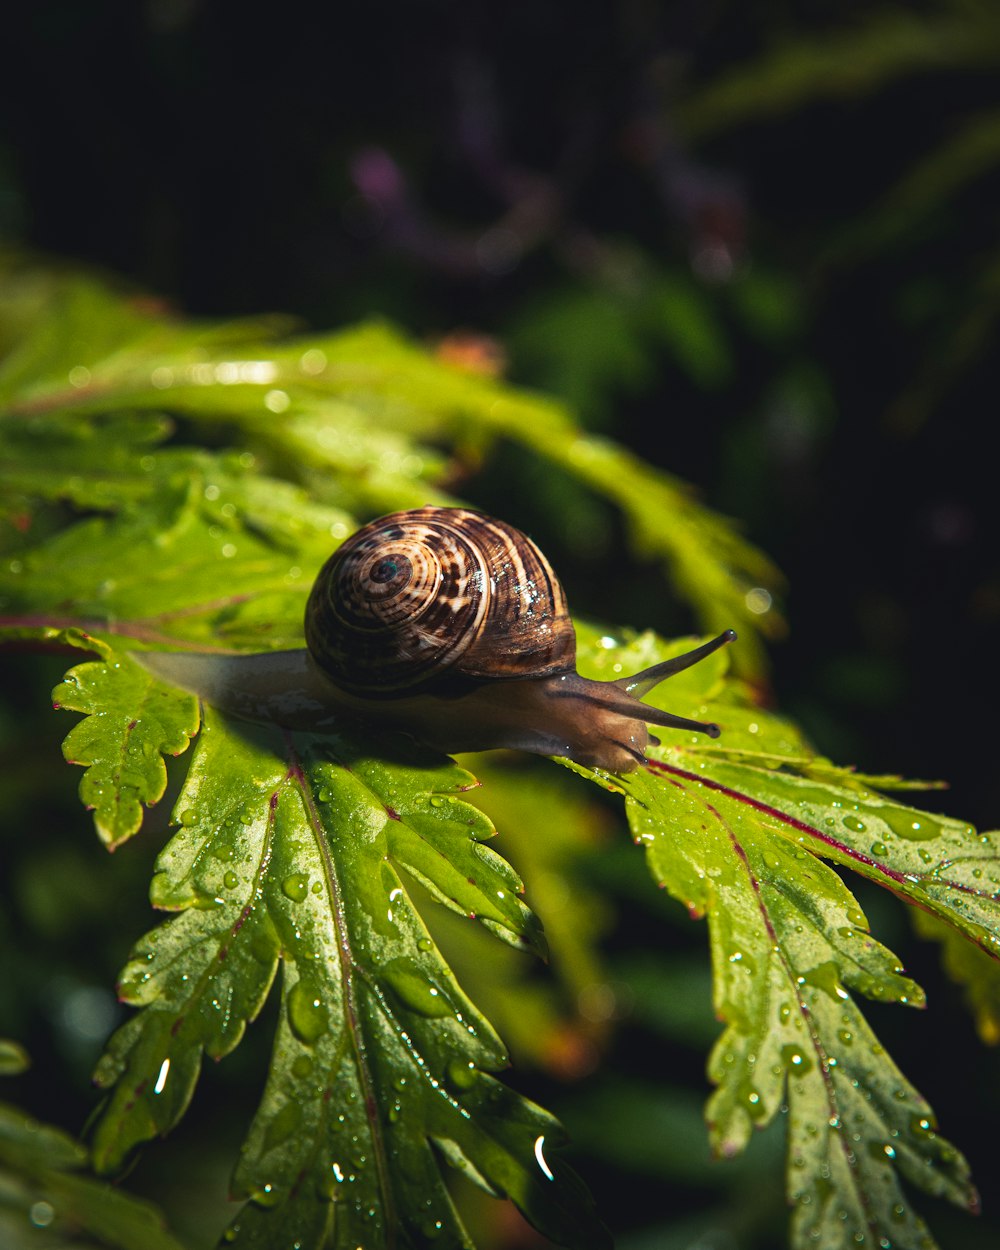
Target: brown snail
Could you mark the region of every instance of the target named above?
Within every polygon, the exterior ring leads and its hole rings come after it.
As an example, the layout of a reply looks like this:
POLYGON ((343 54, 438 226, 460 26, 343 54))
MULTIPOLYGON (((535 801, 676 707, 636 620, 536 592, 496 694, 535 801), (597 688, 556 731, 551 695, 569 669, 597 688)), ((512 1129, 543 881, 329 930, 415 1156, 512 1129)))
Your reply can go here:
POLYGON ((331 729, 346 716, 409 734, 444 752, 507 748, 568 757, 581 764, 624 773, 643 761, 650 738, 647 724, 699 731, 717 738, 719 726, 678 717, 643 704, 640 697, 668 677, 692 665, 737 636, 731 629, 693 650, 628 677, 606 682, 583 678, 575 670, 576 639, 562 588, 537 546, 513 526, 467 509, 428 507, 391 514, 366 525, 341 545, 319 573, 307 603, 305 622, 307 649, 254 655, 210 655, 203 653, 145 653, 139 658, 153 672, 238 715, 297 728, 331 729))

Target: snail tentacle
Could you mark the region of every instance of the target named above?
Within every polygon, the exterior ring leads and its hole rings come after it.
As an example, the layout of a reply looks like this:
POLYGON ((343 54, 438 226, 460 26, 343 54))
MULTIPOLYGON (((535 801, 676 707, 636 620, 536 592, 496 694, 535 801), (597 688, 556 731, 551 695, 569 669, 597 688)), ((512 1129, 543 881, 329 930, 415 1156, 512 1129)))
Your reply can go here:
POLYGON ((687 652, 647 668, 629 677, 617 679, 615 684, 628 693, 641 698, 665 679, 694 665, 723 646, 737 639, 736 631, 728 628, 715 638, 687 652))

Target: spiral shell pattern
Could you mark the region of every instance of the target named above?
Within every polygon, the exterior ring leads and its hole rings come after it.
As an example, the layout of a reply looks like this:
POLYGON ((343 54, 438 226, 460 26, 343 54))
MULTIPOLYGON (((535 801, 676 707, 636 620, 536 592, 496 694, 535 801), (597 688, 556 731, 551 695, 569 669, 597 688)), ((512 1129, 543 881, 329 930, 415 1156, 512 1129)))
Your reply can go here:
POLYGON ((340 689, 368 698, 392 698, 424 691, 457 696, 483 680, 539 676, 574 669, 575 635, 560 584, 535 544, 514 527, 467 509, 427 507, 388 515, 363 527, 338 549, 320 572, 308 602, 305 621, 306 642, 314 659, 340 689))

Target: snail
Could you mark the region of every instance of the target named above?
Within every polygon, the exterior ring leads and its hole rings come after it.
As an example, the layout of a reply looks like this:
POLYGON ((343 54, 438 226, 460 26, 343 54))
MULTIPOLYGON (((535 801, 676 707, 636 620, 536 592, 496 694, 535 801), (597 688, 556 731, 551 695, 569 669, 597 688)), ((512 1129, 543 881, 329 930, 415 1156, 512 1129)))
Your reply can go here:
POLYGON ((694 664, 737 636, 732 629, 688 652, 630 676, 610 681, 587 680, 575 671, 576 637, 561 585, 537 546, 515 527, 466 508, 426 507, 387 515, 364 526, 337 549, 318 574, 304 614, 307 649, 250 655, 147 651, 137 658, 152 672, 239 716, 301 729, 335 730, 345 717, 404 732, 443 752, 507 748, 568 757, 581 765, 625 773, 644 761, 650 724, 720 735, 718 725, 686 719, 645 705, 640 698, 666 678, 694 664))

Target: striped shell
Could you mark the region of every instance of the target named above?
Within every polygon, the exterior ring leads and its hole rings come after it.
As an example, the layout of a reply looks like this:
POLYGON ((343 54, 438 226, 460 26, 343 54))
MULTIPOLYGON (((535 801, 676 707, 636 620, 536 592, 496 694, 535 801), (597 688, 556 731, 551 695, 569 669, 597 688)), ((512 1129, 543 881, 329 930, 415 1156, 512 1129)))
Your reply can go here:
POLYGON ((427 507, 392 514, 367 524, 340 547, 322 569, 308 601, 305 622, 306 641, 314 660, 341 690, 368 698, 393 698, 424 692, 459 695, 485 680, 544 676, 575 669, 575 636, 561 586, 538 547, 514 527, 467 509, 427 507))

